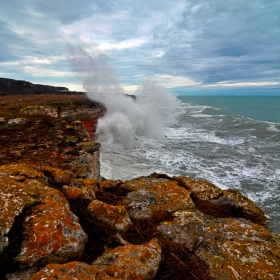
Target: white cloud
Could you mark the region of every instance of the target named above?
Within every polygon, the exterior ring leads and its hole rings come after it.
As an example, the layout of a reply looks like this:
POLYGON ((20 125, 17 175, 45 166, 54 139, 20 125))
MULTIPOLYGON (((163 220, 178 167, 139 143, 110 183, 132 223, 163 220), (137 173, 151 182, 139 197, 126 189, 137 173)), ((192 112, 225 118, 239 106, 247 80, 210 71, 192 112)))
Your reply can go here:
POLYGON ((197 86, 201 84, 200 82, 197 82, 187 77, 180 76, 164 75, 162 75, 158 74, 151 78, 153 80, 159 84, 167 88, 183 87, 188 86, 197 86))
POLYGON ((148 38, 133 38, 131 39, 130 39, 119 42, 112 43, 108 42, 103 42, 98 44, 97 49, 103 51, 117 50, 121 50, 128 49, 141 46, 149 42, 148 38))
POLYGON ((77 77, 78 75, 77 73, 73 72, 64 71, 60 70, 49 69, 33 66, 24 66, 23 69, 24 73, 31 75, 35 77, 59 77, 63 78, 68 77, 77 77))

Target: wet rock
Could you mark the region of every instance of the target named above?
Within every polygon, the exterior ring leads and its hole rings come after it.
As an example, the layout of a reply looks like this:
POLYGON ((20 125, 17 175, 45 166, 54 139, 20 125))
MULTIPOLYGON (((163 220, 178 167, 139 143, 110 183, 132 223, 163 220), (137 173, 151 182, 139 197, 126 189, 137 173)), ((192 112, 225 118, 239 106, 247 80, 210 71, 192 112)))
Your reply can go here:
POLYGON ((109 227, 118 231, 123 232, 127 231, 132 225, 131 221, 126 210, 124 206, 113 206, 97 200, 94 200, 89 204, 88 209, 94 221, 95 220, 107 225, 109 227))
POLYGON ((130 217, 134 219, 150 219, 154 217, 159 213, 165 212, 170 213, 177 211, 182 210, 194 209, 194 204, 190 196, 190 193, 185 189, 179 186, 176 181, 172 181, 165 179, 158 178, 140 177, 140 178, 128 181, 124 183, 121 187, 127 190, 132 191, 127 194, 125 201, 125 206, 128 211, 130 217))
POLYGON ((108 251, 101 256, 93 262, 94 266, 108 274, 109 276, 114 277, 118 279, 124 279, 147 280, 154 279, 158 269, 161 259, 161 248, 156 239, 152 239, 151 241, 146 243, 142 245, 134 245, 120 246, 114 249, 108 251))
POLYGON ((98 270, 96 267, 83 263, 75 261, 61 265, 59 264, 50 264, 33 276, 28 280, 40 280, 44 279, 53 280, 59 279, 64 280, 69 280, 73 279, 78 280, 90 280, 94 279, 99 280, 116 280, 116 278, 112 278, 102 271, 98 270))

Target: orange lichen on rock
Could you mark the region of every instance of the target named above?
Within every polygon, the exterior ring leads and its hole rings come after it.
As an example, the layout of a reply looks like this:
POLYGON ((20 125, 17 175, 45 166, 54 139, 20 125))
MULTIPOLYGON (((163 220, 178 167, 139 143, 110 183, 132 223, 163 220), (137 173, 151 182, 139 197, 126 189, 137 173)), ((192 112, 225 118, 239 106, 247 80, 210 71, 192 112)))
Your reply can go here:
POLYGON ((251 200, 240 193, 239 191, 230 189, 226 190, 222 190, 216 186, 208 182, 200 180, 197 180, 185 177, 173 177, 181 186, 185 188, 191 192, 191 196, 197 208, 203 213, 217 217, 242 217, 250 220, 263 226, 266 219, 264 212, 251 200))
POLYGON ((76 262, 72 262, 64 264, 50 264, 40 271, 34 275, 28 280, 58 280, 56 279, 65 280, 71 280, 75 279, 90 280, 94 279, 99 280, 117 280, 116 278, 112 278, 102 271, 98 270, 97 268, 93 266, 88 264, 75 261, 76 262))
POLYGON ((156 239, 152 239, 152 240, 142 245, 134 245, 120 246, 106 252, 92 263, 99 269, 105 272, 112 277, 119 279, 125 279, 146 280, 150 280, 154 279, 158 269, 161 259, 161 248, 156 239))
MULTIPOLYGON (((169 225, 177 226, 182 231, 196 244, 195 254, 208 265, 211 276, 217 279, 276 279, 275 275, 280 275, 280 237, 275 233, 271 232, 264 227, 241 218, 215 218, 196 212, 181 211, 174 214, 175 218, 169 225)), ((167 225, 164 221, 159 229, 176 241, 177 236, 172 236, 162 225, 167 225)))
POLYGON ((136 219, 148 219, 156 216, 158 211, 166 211, 167 213, 171 213, 176 211, 183 210, 196 209, 188 191, 182 187, 178 186, 177 182, 165 179, 161 179, 145 177, 140 177, 140 178, 128 181, 124 183, 121 187, 132 191, 126 196, 125 205, 131 218, 136 219))
POLYGON ((64 195, 68 200, 73 200, 71 201, 78 200, 82 200, 87 203, 89 203, 96 198, 94 190, 89 188, 81 188, 70 186, 65 185, 62 187, 62 191, 64 195))
POLYGON ((113 206, 97 200, 93 200, 89 205, 88 208, 89 212, 92 216, 93 219, 101 222, 107 225, 111 228, 121 232, 123 232, 129 229, 130 228, 132 224, 127 212, 124 206, 113 206))
MULTIPOLYGON (((1 209, 0 216, 1 242, 1 251, 9 245, 9 241, 8 234, 14 222, 15 218, 26 210, 24 216, 22 225, 23 229, 22 235, 24 236, 23 242, 20 246, 20 252, 14 259, 19 263, 21 267, 30 267, 39 262, 43 263, 67 261, 77 258, 82 254, 87 237, 78 222, 78 218, 70 211, 70 207, 67 201, 61 192, 42 183, 48 181, 43 172, 35 170, 32 166, 24 165, 1 166, 0 181, 0 205, 1 209)), ((55 170, 55 174, 59 180, 66 177, 68 173, 61 171, 61 177, 59 171, 55 170)))
POLYGON ((40 204, 34 207, 29 215, 26 216, 23 223, 25 237, 21 247, 21 252, 15 259, 19 262, 25 265, 31 266, 39 261, 43 263, 62 262, 72 260, 81 256, 85 244, 87 240, 87 236, 79 224, 78 219, 71 211, 68 203, 62 193, 54 189, 48 189, 40 204))

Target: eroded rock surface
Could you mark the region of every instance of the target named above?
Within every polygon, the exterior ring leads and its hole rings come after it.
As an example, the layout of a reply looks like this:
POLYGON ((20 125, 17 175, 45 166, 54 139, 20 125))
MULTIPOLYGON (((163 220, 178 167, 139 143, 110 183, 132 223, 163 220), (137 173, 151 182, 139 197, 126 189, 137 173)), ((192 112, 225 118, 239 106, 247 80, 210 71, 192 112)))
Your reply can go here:
POLYGON ((99 270, 94 266, 79 262, 72 262, 61 265, 59 264, 52 264, 48 265, 42 270, 28 280, 40 280, 44 279, 51 280, 58 280, 56 279, 64 280, 81 279, 86 280, 90 280, 94 279, 99 280, 116 280, 116 278, 112 278, 102 271, 99 270))
POLYGON ((110 250, 101 256, 92 263, 99 269, 105 272, 112 277, 119 279, 123 279, 150 280, 154 279, 158 269, 161 259, 161 248, 156 239, 154 239, 149 242, 142 245, 133 245, 121 246, 114 249, 110 250))
MULTIPOLYGON (((10 262, 15 262, 19 268, 31 267, 40 263, 40 265, 52 262, 63 262, 72 260, 81 256, 83 252, 85 243, 87 242, 87 236, 79 224, 79 219, 70 210, 69 203, 61 192, 43 183, 48 183, 48 179, 42 171, 37 171, 31 166, 27 166, 19 165, 16 173, 17 165, 7 166, 0 167, 0 204, 1 210, 0 214, 1 252, 1 262, 11 258, 10 262), (17 228, 22 232, 16 232, 17 228)), ((64 181, 68 176, 67 171, 59 174, 58 170, 51 170, 57 175, 56 179, 64 181)))

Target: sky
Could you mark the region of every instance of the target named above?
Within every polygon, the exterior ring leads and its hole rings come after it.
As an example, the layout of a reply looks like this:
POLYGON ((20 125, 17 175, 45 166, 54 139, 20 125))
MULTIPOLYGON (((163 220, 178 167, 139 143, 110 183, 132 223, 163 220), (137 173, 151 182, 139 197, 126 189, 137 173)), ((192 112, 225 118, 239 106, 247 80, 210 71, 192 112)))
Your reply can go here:
POLYGON ((274 0, 105 0, 0 0, 0 77, 24 80, 36 83, 68 87, 71 90, 83 90, 83 77, 71 63, 72 50, 80 49, 93 57, 106 54, 109 65, 118 76, 119 82, 127 93, 136 94, 143 81, 149 79, 177 94, 189 94, 225 92, 234 94, 247 92, 259 94, 280 94, 280 0, 274 0))

